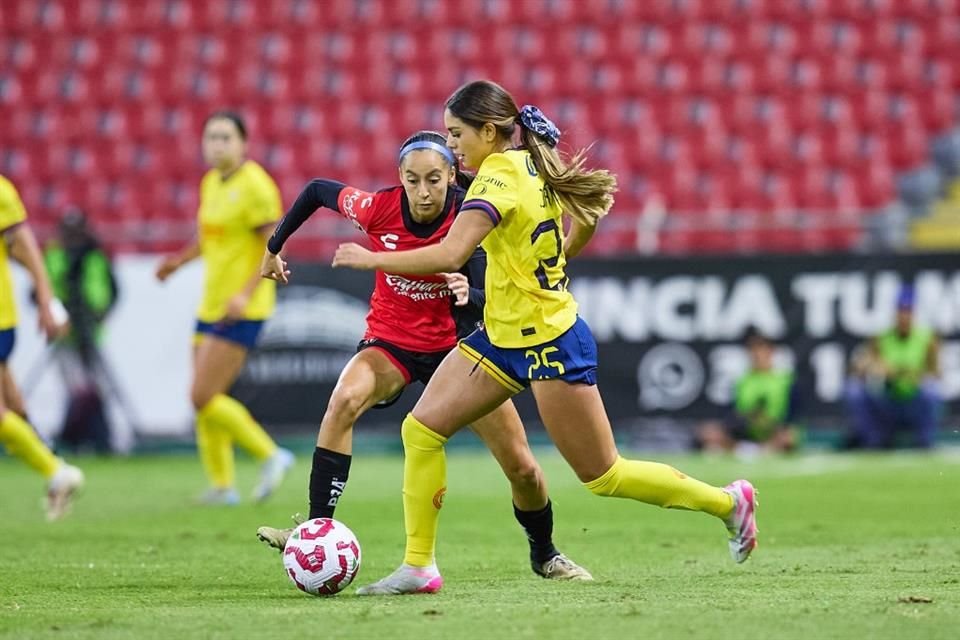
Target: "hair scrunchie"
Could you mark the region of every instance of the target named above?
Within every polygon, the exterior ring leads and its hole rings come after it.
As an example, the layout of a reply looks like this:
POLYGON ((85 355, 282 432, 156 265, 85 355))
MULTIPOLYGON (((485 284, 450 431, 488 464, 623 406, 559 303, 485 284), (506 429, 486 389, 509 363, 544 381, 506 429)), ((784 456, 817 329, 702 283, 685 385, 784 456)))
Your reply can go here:
POLYGON ((526 105, 521 108, 518 119, 522 126, 543 138, 550 147, 556 147, 559 141, 561 134, 560 129, 550 120, 546 117, 538 107, 531 105, 526 105))

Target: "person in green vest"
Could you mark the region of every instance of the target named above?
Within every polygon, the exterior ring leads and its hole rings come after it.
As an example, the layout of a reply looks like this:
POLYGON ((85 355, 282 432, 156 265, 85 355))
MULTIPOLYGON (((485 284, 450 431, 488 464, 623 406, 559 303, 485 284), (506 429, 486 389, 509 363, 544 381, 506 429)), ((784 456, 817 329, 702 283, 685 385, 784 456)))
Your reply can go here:
POLYGON ((703 425, 696 434, 696 444, 705 451, 735 452, 741 455, 750 455, 761 452, 789 452, 796 448, 799 438, 799 430, 795 423, 798 397, 797 386, 793 372, 779 369, 774 366, 775 345, 766 337, 758 333, 750 333, 746 340, 750 361, 749 370, 736 381, 730 414, 726 421, 712 421, 703 425))
POLYGON ((910 431, 912 444, 921 448, 934 447, 942 403, 937 386, 939 374, 939 340, 933 331, 914 323, 915 292, 912 287, 904 286, 898 295, 895 322, 892 328, 871 340, 852 366, 852 376, 847 386, 845 399, 851 422, 851 429, 844 443, 845 448, 885 449, 896 446, 898 431, 910 431))
POLYGON ((117 286, 110 259, 102 249, 83 212, 74 208, 66 213, 59 223, 57 236, 45 246, 44 261, 56 297, 61 300, 70 318, 70 332, 55 344, 54 356, 69 394, 68 403, 62 430, 58 438, 58 446, 75 450, 90 442, 98 453, 111 452, 110 431, 103 400, 104 374, 98 345, 101 341, 104 321, 117 300, 117 286))

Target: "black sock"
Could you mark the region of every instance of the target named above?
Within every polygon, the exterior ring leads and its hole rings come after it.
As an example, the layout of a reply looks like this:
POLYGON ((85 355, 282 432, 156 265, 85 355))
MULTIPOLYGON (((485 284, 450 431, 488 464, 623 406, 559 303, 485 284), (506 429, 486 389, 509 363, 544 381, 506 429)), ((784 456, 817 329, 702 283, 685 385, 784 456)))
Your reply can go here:
POLYGON ((531 562, 541 564, 559 554, 552 541, 553 518, 552 505, 549 499, 545 507, 536 511, 523 511, 514 506, 514 515, 526 533, 530 546, 531 562))
POLYGON ((314 451, 309 490, 310 508, 310 519, 319 518, 333 518, 337 503, 345 487, 348 477, 352 456, 320 447, 314 451))

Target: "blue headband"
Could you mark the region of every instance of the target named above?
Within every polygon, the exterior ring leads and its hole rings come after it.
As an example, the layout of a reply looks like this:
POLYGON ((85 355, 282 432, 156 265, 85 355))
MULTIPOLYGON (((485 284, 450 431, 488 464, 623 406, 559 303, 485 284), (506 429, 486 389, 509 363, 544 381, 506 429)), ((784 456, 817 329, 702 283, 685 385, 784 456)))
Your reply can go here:
POLYGON ((423 140, 410 143, 403 147, 400 151, 398 161, 403 159, 406 154, 412 151, 426 149, 434 150, 439 153, 448 161, 451 166, 456 166, 456 161, 452 152, 449 148, 432 141, 423 140))

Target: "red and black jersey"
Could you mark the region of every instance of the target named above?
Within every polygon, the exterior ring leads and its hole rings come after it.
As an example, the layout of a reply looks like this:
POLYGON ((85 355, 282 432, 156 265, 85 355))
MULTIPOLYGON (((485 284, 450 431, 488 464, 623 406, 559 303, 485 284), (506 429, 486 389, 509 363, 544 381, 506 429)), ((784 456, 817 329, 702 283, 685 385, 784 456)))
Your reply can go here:
MULTIPOLYGON (((352 222, 369 237, 372 250, 376 252, 414 249, 439 243, 448 233, 465 193, 463 189, 452 185, 448 190, 442 213, 430 224, 420 224, 413 220, 406 195, 401 185, 370 193, 330 180, 317 179, 310 182, 281 221, 267 246, 272 253, 278 253, 286 240, 317 208, 324 207, 337 211, 352 222)), ((458 307, 455 317, 449 290, 442 276, 392 274, 376 271, 374 290, 364 339, 378 338, 417 353, 450 350, 457 342, 457 319, 463 325, 472 324, 471 319, 480 317, 483 300, 482 265, 478 276, 474 272, 479 270, 473 267, 467 275, 473 283, 468 307, 458 307)))
MULTIPOLYGON (((376 271, 370 311, 367 316, 367 330, 364 339, 380 338, 407 350, 425 352, 448 350, 456 344, 456 326, 451 310, 450 293, 442 276, 393 274, 376 271)), ((442 213, 428 225, 413 221, 405 191, 400 185, 372 193, 365 192, 351 187, 343 188, 338 197, 338 208, 342 215, 354 222, 370 239, 371 250, 376 252, 409 250, 437 244, 447 235, 465 193, 457 187, 449 187, 442 213)))

